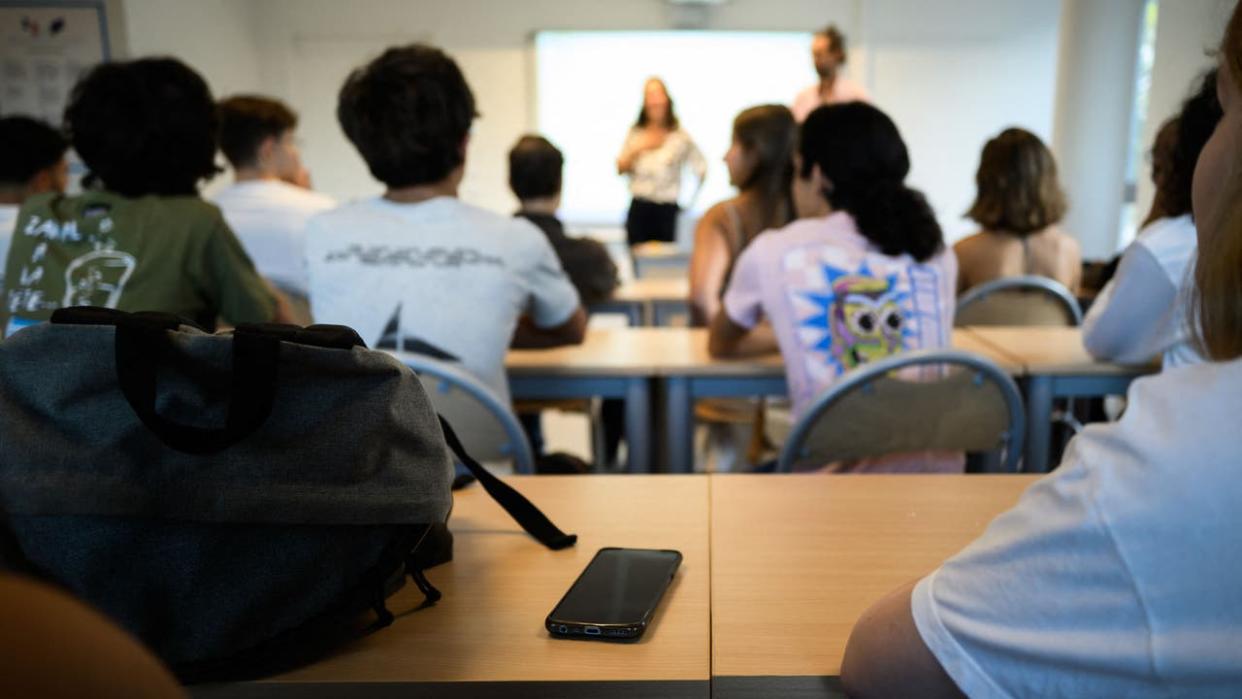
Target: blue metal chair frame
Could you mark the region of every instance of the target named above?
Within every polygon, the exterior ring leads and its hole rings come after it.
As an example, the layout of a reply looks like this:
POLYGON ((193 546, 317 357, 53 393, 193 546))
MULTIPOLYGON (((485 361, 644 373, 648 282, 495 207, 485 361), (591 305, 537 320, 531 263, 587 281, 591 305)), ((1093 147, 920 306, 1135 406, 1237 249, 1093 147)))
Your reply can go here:
POLYGON ((997 292, 1006 291, 1038 291, 1054 298, 1062 304, 1075 326, 1082 325, 1083 315, 1080 305, 1065 286, 1054 280, 1034 274, 996 279, 974 287, 960 297, 956 305, 956 312, 960 313, 967 307, 997 292))
POLYGON ((458 389, 475 401, 496 418, 503 429, 508 441, 498 450, 513 459, 515 473, 533 474, 535 470, 535 460, 529 443, 514 412, 487 386, 459 365, 423 355, 405 352, 387 351, 393 356, 420 375, 426 375, 436 378, 439 393, 446 393, 454 389, 458 389))
POLYGON ((1008 428, 1000 437, 1005 454, 1001 467, 1003 472, 1016 472, 1023 453, 1023 442, 1026 430, 1024 404, 1017 386, 1004 370, 985 357, 960 350, 921 350, 903 353, 862 366, 848 373, 819 397, 795 425, 783 448, 778 461, 777 472, 790 472, 797 461, 806 457, 805 444, 819 420, 846 396, 856 391, 865 390, 874 382, 894 371, 925 365, 957 365, 976 373, 975 382, 989 381, 998 386, 1009 413, 1008 428))

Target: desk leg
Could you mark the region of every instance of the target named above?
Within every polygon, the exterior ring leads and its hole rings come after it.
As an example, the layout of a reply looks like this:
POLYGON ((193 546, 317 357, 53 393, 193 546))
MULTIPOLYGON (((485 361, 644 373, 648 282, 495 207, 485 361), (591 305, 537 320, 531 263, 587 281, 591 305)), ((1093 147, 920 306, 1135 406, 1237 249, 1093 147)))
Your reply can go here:
POLYGON ((1051 424, 1053 395, 1052 376, 1031 375, 1027 377, 1027 394, 1026 407, 1028 430, 1023 471, 1030 473, 1047 473, 1049 465, 1048 461, 1051 436, 1051 424))
POLYGON ((666 439, 666 455, 668 471, 675 473, 691 473, 694 469, 694 427, 693 402, 687 377, 673 376, 666 379, 665 387, 666 395, 666 417, 668 424, 666 439))
POLYGON ((632 473, 651 473, 651 397, 648 377, 628 377, 626 386, 625 409, 626 440, 628 471, 632 473))
POLYGON ((645 305, 641 303, 632 303, 627 306, 627 312, 628 322, 631 327, 637 327, 645 325, 645 305))

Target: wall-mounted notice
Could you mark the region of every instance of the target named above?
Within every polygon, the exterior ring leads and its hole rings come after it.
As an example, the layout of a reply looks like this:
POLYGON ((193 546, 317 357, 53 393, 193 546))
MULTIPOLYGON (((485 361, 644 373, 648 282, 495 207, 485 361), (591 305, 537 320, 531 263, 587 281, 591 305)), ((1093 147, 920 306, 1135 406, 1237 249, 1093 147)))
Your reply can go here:
POLYGON ((0 115, 23 114, 41 118, 53 124, 60 124, 69 92, 82 73, 109 57, 105 9, 102 2, 44 3, 34 2, 0 5, 0 115))

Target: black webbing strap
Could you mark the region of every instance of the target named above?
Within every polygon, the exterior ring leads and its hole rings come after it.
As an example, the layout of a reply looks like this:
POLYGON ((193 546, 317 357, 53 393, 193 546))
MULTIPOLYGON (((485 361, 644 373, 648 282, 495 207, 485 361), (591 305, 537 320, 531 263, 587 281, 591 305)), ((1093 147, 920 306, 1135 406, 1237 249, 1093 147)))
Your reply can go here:
POLYGON ((443 417, 439 417, 440 422, 447 444, 459 460, 479 481, 487 493, 503 507, 525 530, 548 548, 554 550, 566 548, 575 544, 577 540, 576 534, 565 534, 553 523, 530 501, 512 487, 500 480, 466 453, 452 428, 443 417))

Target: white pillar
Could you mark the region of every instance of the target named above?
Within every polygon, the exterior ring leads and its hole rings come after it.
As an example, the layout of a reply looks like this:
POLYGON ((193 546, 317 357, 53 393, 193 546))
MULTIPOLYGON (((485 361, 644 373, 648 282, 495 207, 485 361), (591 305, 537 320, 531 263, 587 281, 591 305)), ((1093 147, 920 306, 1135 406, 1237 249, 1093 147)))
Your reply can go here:
POLYGON ((1085 258, 1108 258, 1116 251, 1124 189, 1128 142, 1135 89, 1138 44, 1144 0, 1063 0, 1061 20, 1056 108, 1052 146, 1071 206, 1063 227, 1081 241, 1085 258))

